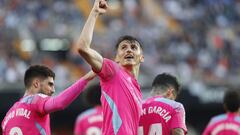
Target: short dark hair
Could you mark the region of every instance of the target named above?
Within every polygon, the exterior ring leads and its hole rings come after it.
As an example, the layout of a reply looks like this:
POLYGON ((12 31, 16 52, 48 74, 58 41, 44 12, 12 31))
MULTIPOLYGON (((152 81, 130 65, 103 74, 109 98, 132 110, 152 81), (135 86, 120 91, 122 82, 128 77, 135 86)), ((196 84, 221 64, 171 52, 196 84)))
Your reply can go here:
POLYGON ((227 92, 226 90, 223 100, 223 102, 225 106, 225 109, 227 109, 227 111, 234 112, 238 111, 238 110, 240 106, 240 98, 239 93, 235 90, 228 90, 227 92))
POLYGON ((100 102, 101 94, 101 88, 99 83, 91 85, 87 88, 86 93, 86 99, 88 103, 92 106, 99 105, 101 105, 101 100, 100 102))
POLYGON ((115 45, 115 49, 117 50, 119 46, 120 43, 125 40, 132 42, 138 42, 140 46, 140 47, 143 51, 143 46, 141 41, 138 39, 132 36, 128 35, 123 35, 125 36, 121 36, 117 41, 115 45))
POLYGON ((177 77, 175 77, 172 75, 167 73, 163 73, 158 75, 157 75, 153 81, 152 84, 152 90, 155 91, 159 90, 160 92, 160 90, 163 91, 167 90, 169 87, 173 87, 176 95, 179 93, 180 85, 176 78, 177 77))
POLYGON ((32 65, 34 66, 30 66, 26 71, 24 77, 24 83, 26 88, 29 88, 31 85, 34 78, 38 78, 45 79, 49 77, 53 77, 54 80, 55 78, 55 73, 49 68, 45 66, 41 65, 32 65))

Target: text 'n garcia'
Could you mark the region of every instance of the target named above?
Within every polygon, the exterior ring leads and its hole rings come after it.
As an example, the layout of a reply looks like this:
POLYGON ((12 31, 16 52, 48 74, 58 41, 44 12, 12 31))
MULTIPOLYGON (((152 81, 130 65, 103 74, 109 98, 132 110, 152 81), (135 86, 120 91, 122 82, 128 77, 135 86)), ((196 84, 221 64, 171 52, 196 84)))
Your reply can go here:
POLYGON ((147 108, 143 108, 142 110, 142 114, 140 115, 144 115, 153 113, 157 114, 162 117, 165 121, 166 122, 167 122, 171 119, 171 115, 169 115, 169 111, 166 111, 168 110, 161 108, 163 107, 155 106, 151 106, 147 108))

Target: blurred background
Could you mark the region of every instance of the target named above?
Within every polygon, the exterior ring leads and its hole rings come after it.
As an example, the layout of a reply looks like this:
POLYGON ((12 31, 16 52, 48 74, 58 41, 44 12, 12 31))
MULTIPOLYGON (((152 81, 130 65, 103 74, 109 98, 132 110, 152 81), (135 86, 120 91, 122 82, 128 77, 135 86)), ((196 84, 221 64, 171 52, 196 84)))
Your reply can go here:
MULTIPOLYGON (((142 40, 144 47, 145 62, 142 64, 139 82, 141 84, 144 97, 147 97, 150 89, 151 83, 156 74, 167 72, 177 76, 182 85, 182 90, 178 100, 185 105, 186 113, 186 117, 189 133, 189 135, 200 135, 208 122, 211 116, 224 112, 222 105, 222 98, 225 90, 235 88, 239 88, 240 82, 240 0, 109 0, 109 4, 110 8, 107 14, 100 17, 96 25, 92 46, 101 53, 104 57, 113 58, 115 54, 114 49, 114 44, 119 37, 126 34, 134 36, 142 40)), ((75 43, 79 35, 93 4, 94 0, 0 0, 0 119, 2 122, 3 117, 12 104, 20 98, 24 94, 23 76, 26 69, 29 65, 36 64, 44 64, 53 69, 56 74, 56 95, 87 72, 90 68, 77 53, 75 43)), ((78 114, 84 110, 90 107, 83 99, 84 95, 83 93, 72 105, 63 111, 51 114, 51 126, 53 135, 71 135, 73 131, 73 125, 78 114)))

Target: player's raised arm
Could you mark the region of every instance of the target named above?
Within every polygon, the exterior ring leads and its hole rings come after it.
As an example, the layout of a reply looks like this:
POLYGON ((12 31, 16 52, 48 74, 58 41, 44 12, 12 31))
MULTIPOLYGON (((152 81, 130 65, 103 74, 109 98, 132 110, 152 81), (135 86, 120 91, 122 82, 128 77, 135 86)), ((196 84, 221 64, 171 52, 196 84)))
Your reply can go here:
POLYGON ((66 89, 58 95, 56 97, 52 97, 46 101, 46 103, 44 105, 44 109, 45 113, 50 113, 55 111, 62 110, 65 108, 75 100, 78 96, 84 89, 88 82, 88 81, 92 80, 95 76, 96 75, 93 71, 89 71, 89 72, 72 85, 66 89))
POLYGON ((102 66, 103 61, 103 57, 97 52, 91 48, 90 47, 90 46, 92 39, 94 28, 97 18, 100 14, 104 14, 106 11, 108 6, 106 0, 95 0, 94 6, 93 7, 83 28, 83 29, 77 42, 78 50, 78 51, 83 58, 90 64, 94 71, 100 71, 102 66))

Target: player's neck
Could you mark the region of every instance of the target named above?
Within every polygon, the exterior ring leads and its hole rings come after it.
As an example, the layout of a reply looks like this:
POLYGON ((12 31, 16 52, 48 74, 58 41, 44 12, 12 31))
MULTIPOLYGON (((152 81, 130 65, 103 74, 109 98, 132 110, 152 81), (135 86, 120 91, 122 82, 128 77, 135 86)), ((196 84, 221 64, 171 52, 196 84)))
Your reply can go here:
POLYGON ((37 94, 37 92, 33 91, 35 90, 30 89, 26 89, 24 96, 37 94))
POLYGON ((128 73, 135 77, 135 79, 137 79, 139 74, 139 66, 127 66, 123 67, 128 73))
POLYGON ((138 79, 139 72, 139 68, 133 68, 132 73, 134 75, 135 79, 138 79))
POLYGON ((226 111, 226 113, 231 114, 239 114, 239 111, 232 112, 230 111, 226 111))

